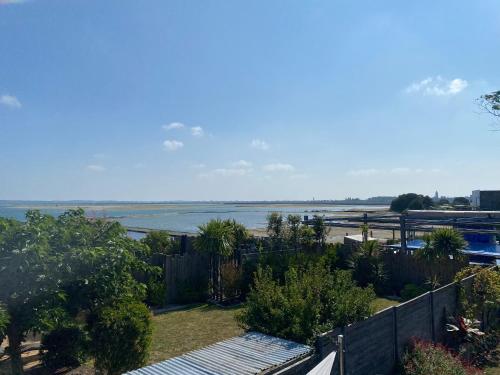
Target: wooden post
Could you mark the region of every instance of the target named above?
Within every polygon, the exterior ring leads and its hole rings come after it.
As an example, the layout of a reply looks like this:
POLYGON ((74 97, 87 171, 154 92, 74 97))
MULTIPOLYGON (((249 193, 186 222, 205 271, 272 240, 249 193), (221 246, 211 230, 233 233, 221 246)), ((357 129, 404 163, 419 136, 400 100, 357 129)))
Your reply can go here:
POLYGON ((406 218, 404 214, 401 214, 400 219, 400 228, 401 246, 401 250, 405 252, 406 252, 407 248, 407 244, 406 237, 407 239, 406 230, 406 218))

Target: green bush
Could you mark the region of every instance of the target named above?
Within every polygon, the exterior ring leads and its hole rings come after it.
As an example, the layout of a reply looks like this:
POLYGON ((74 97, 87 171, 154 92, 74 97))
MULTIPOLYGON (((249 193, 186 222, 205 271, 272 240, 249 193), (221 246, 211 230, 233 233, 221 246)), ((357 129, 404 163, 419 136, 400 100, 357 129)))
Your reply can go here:
POLYGON ((245 328, 301 342, 309 342, 318 334, 338 326, 343 326, 364 318, 372 314, 371 302, 376 298, 372 288, 361 288, 356 285, 348 271, 339 271, 329 272, 325 266, 316 263, 302 270, 292 266, 285 274, 283 282, 273 277, 272 270, 268 267, 264 269, 260 268, 256 272, 254 284, 248 296, 245 308, 238 318, 241 325, 245 328))
POLYGON ((481 373, 478 370, 465 366, 459 359, 446 350, 443 346, 421 341, 416 341, 411 347, 403 356, 402 360, 403 374, 406 375, 478 375, 481 373))
POLYGON ((77 367, 86 361, 89 353, 88 338, 85 332, 78 326, 58 328, 42 336, 41 345, 42 361, 45 367, 52 370, 59 369, 65 367, 77 367))
POLYGON ((401 294, 401 298, 405 301, 407 301, 417 297, 423 294, 427 291, 426 289, 420 286, 418 286, 414 284, 408 283, 410 284, 405 284, 400 294, 401 294))
POLYGON ((146 303, 150 306, 161 306, 165 305, 166 301, 166 286, 164 281, 160 279, 150 278, 147 282, 146 287, 147 285, 147 294, 146 303))
POLYGON ((101 309, 93 323, 91 335, 96 369, 104 371, 109 375, 118 375, 145 365, 147 360, 151 343, 151 338, 152 332, 150 312, 144 304, 137 302, 120 302, 118 304, 101 309))
POLYGON ((180 252, 180 247, 178 246, 178 242, 174 241, 169 233, 165 231, 150 231, 141 241, 143 243, 147 245, 151 251, 152 254, 172 254, 180 252))

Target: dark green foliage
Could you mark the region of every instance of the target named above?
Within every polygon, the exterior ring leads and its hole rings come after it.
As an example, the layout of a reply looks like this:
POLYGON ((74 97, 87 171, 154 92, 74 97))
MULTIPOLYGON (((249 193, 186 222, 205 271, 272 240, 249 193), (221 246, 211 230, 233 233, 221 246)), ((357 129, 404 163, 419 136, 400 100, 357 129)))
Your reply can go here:
POLYGON ((480 97, 479 101, 479 105, 488 113, 496 117, 500 117, 500 91, 495 91, 488 94, 486 94, 480 97))
POLYGON ((5 337, 6 331, 9 321, 9 317, 5 309, 0 305, 0 342, 2 342, 4 337, 5 337))
POLYGON ((150 306, 163 306, 166 302, 166 290, 167 292, 165 281, 161 278, 156 278, 150 277, 146 284, 147 292, 146 303, 150 306))
POLYGON ((77 326, 71 326, 56 329, 42 336, 41 345, 42 361, 47 368, 53 370, 65 367, 77 367, 87 360, 89 353, 89 341, 85 331, 77 326))
POLYGON ((480 374, 480 372, 472 368, 466 367, 459 359, 449 352, 445 347, 426 342, 416 341, 403 356, 402 360, 403 374, 408 375, 467 375, 480 374))
POLYGON ((374 286, 377 293, 383 294, 386 288, 386 284, 387 276, 384 268, 382 259, 380 257, 381 249, 380 244, 376 241, 363 242, 358 251, 353 254, 352 260, 353 276, 360 286, 365 287, 371 284, 374 286))
POLYGON ((9 352, 11 356, 12 372, 18 374, 23 372, 20 357, 20 346, 26 333, 31 330, 47 332, 73 321, 81 312, 84 319, 105 306, 113 306, 118 299, 142 300, 145 296, 146 287, 136 279, 136 275, 157 272, 147 262, 149 258, 149 249, 142 244, 127 237, 125 229, 118 223, 99 220, 88 220, 81 209, 68 211, 56 218, 33 210, 27 213, 25 223, 10 220, 0 219, 0 258, 4 267, 0 267, 0 304, 4 305, 10 317, 7 329, 10 345, 9 352))
POLYGON ((458 259, 463 256, 461 252, 467 244, 461 233, 451 228, 439 228, 434 230, 431 234, 424 237, 425 242, 425 246, 417 252, 417 256, 419 256, 430 261, 435 261, 439 259, 449 259, 451 256, 454 259, 458 259))
POLYGON ((207 252, 207 253, 225 256, 231 256, 234 252, 235 236, 233 230, 233 226, 227 221, 223 221, 218 219, 214 219, 199 227, 199 234, 194 243, 195 247, 198 251, 207 252))
POLYGON ((246 307, 238 319, 245 328, 301 342, 310 342, 316 334, 363 319, 372 313, 371 302, 376 296, 371 288, 364 289, 356 286, 348 271, 340 271, 330 272, 323 266, 318 264, 309 266, 303 270, 292 267, 285 273, 284 281, 280 281, 273 277, 273 271, 269 268, 264 269, 259 268, 256 274, 254 286, 248 296, 246 307))
POLYGON ((287 238, 288 246, 294 250, 298 250, 300 245, 300 241, 301 235, 300 231, 301 227, 301 217, 298 215, 293 215, 291 214, 287 216, 287 238))
POLYGON ((408 210, 413 210, 428 209, 433 206, 433 202, 430 197, 417 194, 413 193, 409 193, 400 195, 395 199, 391 203, 390 210, 396 212, 402 212, 408 210))
POLYGON ((322 216, 314 215, 312 222, 312 228, 314 232, 314 236, 317 246, 320 247, 324 246, 328 232, 328 228, 326 227, 324 219, 322 216))
POLYGON ((150 313, 144 304, 137 302, 121 302, 111 307, 105 307, 98 312, 91 332, 92 342, 92 348, 94 352, 95 362, 95 367, 101 371, 105 370, 108 375, 118 375, 123 373, 140 367, 146 364, 151 343, 152 330, 150 313))
POLYGON ((179 244, 175 241, 174 241, 169 233, 165 231, 151 231, 140 241, 148 246, 152 254, 169 254, 178 253, 180 250, 179 244))
POLYGON ((470 205, 470 201, 467 198, 463 197, 456 197, 455 199, 454 197, 452 204, 455 206, 468 206, 470 205))
POLYGON ((417 297, 426 292, 427 292, 427 290, 421 286, 418 286, 414 284, 408 283, 410 284, 405 284, 400 294, 401 294, 401 298, 405 301, 407 301, 417 297))
POLYGON ((283 244, 285 233, 285 227, 283 217, 280 213, 274 212, 267 216, 267 232, 272 243, 274 249, 282 250, 283 244))
POLYGON ((440 198, 438 204, 441 205, 449 205, 450 203, 450 201, 448 199, 444 198, 440 198))

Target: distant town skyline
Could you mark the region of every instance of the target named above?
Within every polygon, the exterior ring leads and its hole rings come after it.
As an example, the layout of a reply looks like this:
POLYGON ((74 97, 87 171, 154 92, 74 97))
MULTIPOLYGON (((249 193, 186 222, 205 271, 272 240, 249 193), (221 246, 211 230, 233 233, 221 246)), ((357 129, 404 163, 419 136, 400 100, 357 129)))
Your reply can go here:
POLYGON ((112 200, 135 201, 211 200, 301 200, 396 195, 411 192, 433 196, 436 190, 447 196, 470 196, 472 190, 500 189, 500 133, 490 131, 494 119, 480 112, 475 100, 483 94, 500 89, 498 73, 500 26, 500 2, 488 0, 479 3, 443 1, 430 3, 313 1, 191 2, 187 1, 75 0, 0 0, 0 200, 112 200))

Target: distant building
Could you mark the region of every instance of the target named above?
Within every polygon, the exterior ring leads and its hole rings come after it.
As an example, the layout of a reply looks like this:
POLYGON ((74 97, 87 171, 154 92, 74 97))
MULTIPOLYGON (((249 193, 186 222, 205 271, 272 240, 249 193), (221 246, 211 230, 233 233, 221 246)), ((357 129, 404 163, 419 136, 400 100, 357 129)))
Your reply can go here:
POLYGON ((439 200, 439 196, 438 191, 436 191, 433 198, 434 202, 438 202, 439 200))
POLYGON ((489 210, 491 211, 500 210, 500 190, 473 190, 471 197, 471 205, 474 209, 483 210, 489 210))

